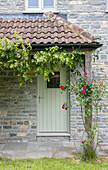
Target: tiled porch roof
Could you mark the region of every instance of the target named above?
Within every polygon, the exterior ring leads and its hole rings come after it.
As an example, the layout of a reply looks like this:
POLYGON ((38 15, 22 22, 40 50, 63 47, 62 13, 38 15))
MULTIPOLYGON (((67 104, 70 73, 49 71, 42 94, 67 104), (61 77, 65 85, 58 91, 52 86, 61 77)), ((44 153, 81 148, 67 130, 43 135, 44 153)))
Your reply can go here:
POLYGON ((6 37, 10 39, 14 32, 18 32, 19 35, 23 38, 24 42, 28 42, 32 44, 53 44, 57 43, 60 44, 64 43, 66 44, 75 43, 73 44, 82 43, 80 44, 87 43, 94 43, 97 38, 77 26, 74 25, 68 21, 52 13, 48 14, 45 15, 49 18, 45 18, 37 19, 39 18, 32 19, 34 18, 26 19, 27 18, 19 19, 21 18, 15 19, 16 18, 8 19, 4 19, 0 18, 0 38, 6 37))

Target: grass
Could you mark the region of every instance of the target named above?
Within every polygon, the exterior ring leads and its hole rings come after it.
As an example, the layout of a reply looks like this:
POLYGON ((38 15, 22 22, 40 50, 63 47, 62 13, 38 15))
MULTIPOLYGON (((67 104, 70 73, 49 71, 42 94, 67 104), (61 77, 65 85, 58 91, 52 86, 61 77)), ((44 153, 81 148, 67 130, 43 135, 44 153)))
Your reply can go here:
POLYGON ((103 159, 105 160, 100 159, 96 161, 93 163, 88 162, 84 162, 77 160, 67 159, 55 158, 51 158, 33 159, 14 159, 0 158, 0 170, 108 170, 108 160, 103 159))

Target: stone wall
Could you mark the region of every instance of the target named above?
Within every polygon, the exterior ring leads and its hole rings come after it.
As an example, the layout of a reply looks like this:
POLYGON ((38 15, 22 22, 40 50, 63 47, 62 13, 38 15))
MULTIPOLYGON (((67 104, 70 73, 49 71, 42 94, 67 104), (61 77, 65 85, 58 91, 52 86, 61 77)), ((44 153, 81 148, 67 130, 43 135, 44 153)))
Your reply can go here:
POLYGON ((25 6, 24 0, 0 0, 0 13, 6 14, 9 13, 13 14, 16 13, 22 13, 23 10, 24 12, 25 6))
MULTIPOLYGON (((99 41, 104 45, 101 47, 102 51, 100 51, 99 60, 94 63, 92 63, 92 72, 95 79, 97 80, 99 79, 104 81, 104 84, 108 86, 108 28, 108 12, 106 12, 106 8, 107 10, 108 8, 107 0, 73 0, 65 1, 61 0, 63 1, 58 2, 59 6, 59 11, 62 12, 69 14, 67 16, 68 21, 69 21, 87 31, 101 39, 99 41)), ((100 156, 106 156, 108 157, 108 111, 108 100, 103 101, 106 105, 106 109, 103 109, 99 114, 99 130, 100 128, 99 136, 100 134, 99 141, 99 146, 100 156)), ((80 114, 73 109, 71 111, 71 116, 72 120, 71 123, 73 127, 71 133, 71 139, 76 141, 76 142, 80 141, 81 137, 83 133, 83 127, 81 124, 81 128, 77 127, 78 123, 80 126, 81 122, 80 123, 81 119, 80 114), (75 115, 74 117, 75 111, 77 116, 75 118, 75 115), (81 133, 79 131, 80 129, 81 133)))
POLYGON ((33 77, 33 83, 25 83, 21 86, 18 84, 21 82, 21 78, 17 78, 16 75, 16 73, 11 71, 8 71, 4 72, 0 72, 0 143, 18 141, 16 142, 24 141, 22 142, 32 141, 36 141, 37 125, 37 107, 36 103, 37 99, 37 78, 35 77, 33 77))
MULTIPOLYGON (((74 24, 75 24, 89 32, 100 38, 100 43, 104 44, 103 45, 101 49, 103 50, 101 52, 100 50, 99 60, 94 63, 92 63, 92 72, 95 79, 97 80, 99 79, 104 81, 104 84, 108 86, 108 28, 107 30, 108 24, 108 13, 105 12, 105 11, 107 7, 107 3, 106 5, 107 0, 69 0, 68 11, 68 20, 74 24)), ((108 156, 108 112, 108 100, 103 101, 106 105, 106 109, 103 109, 99 114, 99 136, 100 134, 99 141, 99 146, 100 156, 108 156)), ((77 127, 77 122, 76 125, 77 127)))
POLYGON ((69 141, 71 137, 61 137, 57 136, 51 137, 44 137, 38 136, 37 138, 38 111, 37 90, 38 92, 37 85, 37 77, 32 77, 33 82, 32 83, 28 82, 26 82, 21 86, 20 87, 20 83, 22 79, 17 77, 16 72, 12 71, 4 71, 0 72, 0 143, 15 142, 27 142, 46 141, 69 141))

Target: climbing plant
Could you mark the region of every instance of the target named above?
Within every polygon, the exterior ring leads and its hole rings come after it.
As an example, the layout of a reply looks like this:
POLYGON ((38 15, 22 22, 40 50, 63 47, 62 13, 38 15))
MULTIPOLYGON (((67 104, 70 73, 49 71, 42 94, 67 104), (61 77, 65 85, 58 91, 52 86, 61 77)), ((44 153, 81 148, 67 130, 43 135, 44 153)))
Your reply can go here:
POLYGON ((44 78, 49 80, 49 74, 54 74, 54 72, 55 68, 59 65, 63 67, 66 67, 75 69, 77 64, 77 63, 81 66, 83 66, 84 58, 84 52, 82 52, 78 50, 74 50, 71 52, 70 53, 65 50, 62 50, 64 49, 57 47, 59 46, 53 46, 55 47, 46 48, 45 51, 40 51, 36 52, 36 53, 33 58, 32 61, 33 67, 33 71, 38 73, 42 73, 40 74, 44 75, 44 78))
POLYGON ((14 34, 12 38, 14 38, 15 41, 11 41, 8 39, 4 37, 3 39, 0 39, 0 66, 1 70, 6 69, 16 70, 18 74, 17 75, 22 77, 24 81, 27 81, 28 80, 32 82, 32 80, 29 74, 27 73, 31 72, 35 72, 37 74, 42 74, 44 77, 44 79, 48 79, 49 81, 49 76, 50 74, 54 74, 54 69, 55 69, 57 65, 62 65, 60 66, 65 67, 72 68, 74 71, 77 65, 83 67, 84 61, 84 52, 82 52, 79 50, 75 50, 73 49, 70 53, 57 46, 47 48, 43 51, 38 51, 32 56, 31 57, 30 52, 32 48, 30 44, 28 43, 24 43, 22 39, 18 34, 14 34))
MULTIPOLYGON (((98 139, 96 139, 96 132, 99 133, 98 122, 98 113, 99 109, 101 111, 103 106, 104 108, 105 106, 103 103, 103 99, 107 93, 106 88, 102 81, 97 83, 95 79, 93 79, 90 81, 87 80, 87 72, 85 72, 83 76, 84 77, 76 75, 76 80, 72 81, 73 82, 68 82, 64 85, 62 84, 60 85, 62 92, 62 93, 67 89, 70 94, 70 92, 73 93, 76 97, 76 101, 75 99, 71 102, 71 106, 76 105, 76 106, 80 106, 81 110, 81 112, 84 128, 87 134, 87 139, 86 139, 82 141, 81 142, 83 149, 82 155, 83 160, 88 160, 95 159, 97 156, 96 150, 98 145, 98 139)), ((63 109, 67 110, 68 106, 67 103, 64 103, 62 107, 63 109)))
POLYGON ((17 75, 20 76, 22 76, 25 80, 29 79, 31 80, 27 74, 27 72, 31 71, 30 61, 29 57, 29 53, 31 49, 31 45, 28 43, 24 43, 21 37, 16 34, 11 38, 14 38, 15 41, 11 41, 5 37, 2 39, 0 39, 0 69, 3 70, 3 69, 8 70, 8 69, 15 70, 17 71, 17 75))

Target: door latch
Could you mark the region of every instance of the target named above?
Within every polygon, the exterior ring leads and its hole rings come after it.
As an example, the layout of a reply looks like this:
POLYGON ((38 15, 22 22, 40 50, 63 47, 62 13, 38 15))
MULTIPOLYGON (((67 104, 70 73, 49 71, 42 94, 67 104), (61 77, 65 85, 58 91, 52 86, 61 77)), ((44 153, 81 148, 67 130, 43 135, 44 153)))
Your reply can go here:
POLYGON ((39 96, 39 105, 40 103, 40 99, 45 99, 43 97, 39 96))

